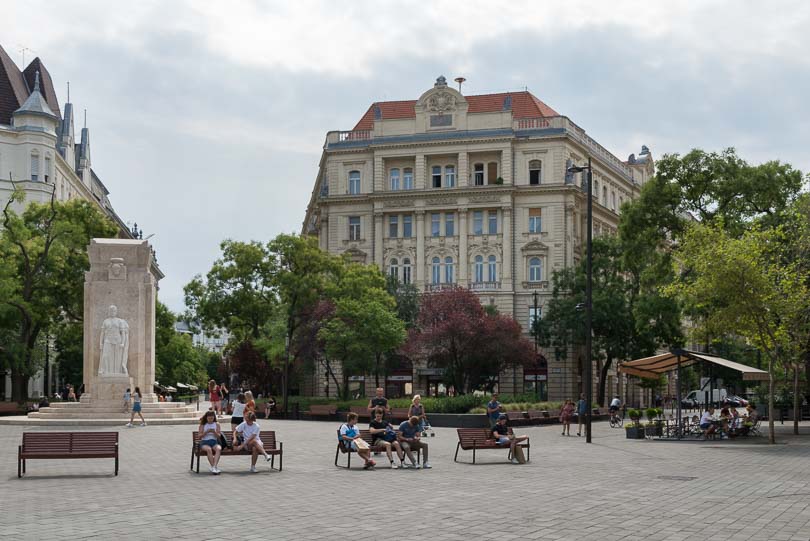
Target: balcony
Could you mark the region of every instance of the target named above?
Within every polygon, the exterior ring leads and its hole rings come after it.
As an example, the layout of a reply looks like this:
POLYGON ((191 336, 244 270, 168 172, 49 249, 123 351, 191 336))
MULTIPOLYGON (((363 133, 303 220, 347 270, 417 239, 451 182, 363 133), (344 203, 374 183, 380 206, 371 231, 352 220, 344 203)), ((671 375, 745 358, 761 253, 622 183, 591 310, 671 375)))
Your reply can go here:
POLYGON ((445 291, 454 289, 458 287, 458 285, 454 283, 441 283, 437 284, 425 284, 425 292, 432 292, 445 291))
POLYGON ((475 291, 484 291, 501 290, 501 281, 487 281, 485 282, 473 282, 469 284, 468 289, 475 291))

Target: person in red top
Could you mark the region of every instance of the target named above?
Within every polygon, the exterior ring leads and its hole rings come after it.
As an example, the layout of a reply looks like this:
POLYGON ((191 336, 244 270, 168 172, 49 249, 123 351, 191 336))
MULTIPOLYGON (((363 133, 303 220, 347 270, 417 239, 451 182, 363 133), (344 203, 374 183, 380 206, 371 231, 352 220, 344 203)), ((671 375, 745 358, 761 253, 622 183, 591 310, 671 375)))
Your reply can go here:
POLYGON ((219 387, 214 380, 210 380, 208 384, 209 392, 209 398, 211 406, 217 415, 221 415, 221 404, 220 391, 219 387))
POLYGON ((244 392, 246 403, 245 401, 245 406, 244 415, 246 419, 248 413, 251 412, 255 414, 256 408, 256 404, 251 391, 248 390, 244 392))

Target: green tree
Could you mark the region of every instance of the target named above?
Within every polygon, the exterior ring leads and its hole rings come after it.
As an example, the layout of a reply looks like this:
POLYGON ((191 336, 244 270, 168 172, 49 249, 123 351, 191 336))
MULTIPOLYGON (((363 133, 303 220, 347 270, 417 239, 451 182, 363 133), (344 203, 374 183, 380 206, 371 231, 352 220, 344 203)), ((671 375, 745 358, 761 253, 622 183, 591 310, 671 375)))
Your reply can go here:
POLYGON ((192 345, 192 340, 190 335, 178 333, 175 328, 177 317, 162 303, 158 301, 156 305, 155 346, 155 373, 157 380, 164 384, 173 385, 177 383, 183 383, 201 386, 205 383, 207 376, 206 364, 208 359, 204 352, 192 345))
POLYGON ((3 226, 0 236, 0 333, 3 338, 1 360, 12 375, 12 398, 19 402, 26 400, 28 380, 39 371, 42 365, 44 343, 43 334, 66 318, 76 321, 81 321, 83 296, 84 272, 90 268, 86 250, 92 237, 113 237, 116 232, 115 226, 92 202, 81 200, 57 202, 53 195, 49 204, 30 203, 19 216, 11 210, 11 204, 23 198, 22 192, 15 190, 3 210, 3 226))

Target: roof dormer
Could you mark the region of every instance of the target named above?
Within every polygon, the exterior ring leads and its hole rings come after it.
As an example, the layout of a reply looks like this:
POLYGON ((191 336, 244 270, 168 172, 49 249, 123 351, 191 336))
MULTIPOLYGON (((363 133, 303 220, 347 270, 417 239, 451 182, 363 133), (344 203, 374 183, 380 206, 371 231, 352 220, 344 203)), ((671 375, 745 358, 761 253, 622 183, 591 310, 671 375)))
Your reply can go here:
POLYGON ((416 132, 429 132, 467 129, 467 117, 468 105, 467 101, 461 93, 447 85, 445 77, 440 75, 432 88, 421 95, 414 107, 416 119, 416 132))

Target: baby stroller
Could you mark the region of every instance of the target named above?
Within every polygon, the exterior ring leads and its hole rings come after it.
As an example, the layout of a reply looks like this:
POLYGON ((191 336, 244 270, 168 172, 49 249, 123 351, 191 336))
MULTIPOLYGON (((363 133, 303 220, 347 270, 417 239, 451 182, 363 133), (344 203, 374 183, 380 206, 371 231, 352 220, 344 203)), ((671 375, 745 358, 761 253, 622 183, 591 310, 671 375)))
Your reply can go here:
POLYGON ((428 437, 428 435, 431 437, 435 437, 435 433, 428 421, 425 419, 422 423, 422 437, 428 437))

